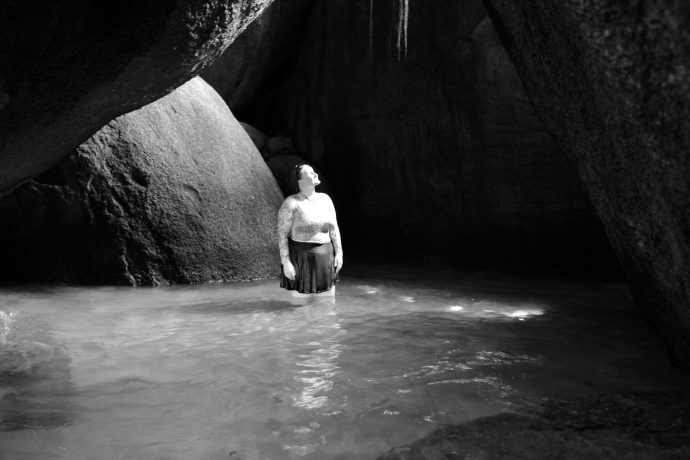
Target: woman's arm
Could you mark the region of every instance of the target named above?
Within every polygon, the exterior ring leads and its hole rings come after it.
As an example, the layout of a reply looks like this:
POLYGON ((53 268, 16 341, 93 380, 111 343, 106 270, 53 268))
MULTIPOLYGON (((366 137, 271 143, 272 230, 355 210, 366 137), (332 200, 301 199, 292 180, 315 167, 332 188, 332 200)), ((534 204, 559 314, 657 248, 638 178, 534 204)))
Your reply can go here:
POLYGON ((341 238, 337 221, 335 209, 330 197, 328 197, 329 205, 330 205, 331 221, 329 228, 329 232, 331 240, 335 253, 335 268, 337 273, 342 267, 343 263, 343 252, 342 247, 341 238))
POLYGON ((289 253, 288 239, 291 231, 294 219, 294 214, 295 206, 294 199, 288 196, 284 201, 279 210, 278 215, 278 243, 281 262, 283 266, 283 271, 286 277, 293 280, 295 276, 295 270, 290 260, 289 253))

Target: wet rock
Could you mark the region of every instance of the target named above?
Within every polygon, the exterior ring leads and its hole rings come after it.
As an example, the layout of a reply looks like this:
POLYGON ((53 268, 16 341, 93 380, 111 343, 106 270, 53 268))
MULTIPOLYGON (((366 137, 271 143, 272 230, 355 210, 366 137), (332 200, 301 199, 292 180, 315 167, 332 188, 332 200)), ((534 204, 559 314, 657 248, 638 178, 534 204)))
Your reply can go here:
POLYGON ((142 285, 252 279, 276 275, 278 266, 275 231, 277 210, 283 200, 280 190, 251 140, 219 96, 201 78, 195 78, 161 100, 114 120, 89 139, 55 167, 9 195, 0 204, 0 234, 5 242, 1 250, 5 277, 35 280, 142 285))
POLYGON ((687 458, 690 453, 690 395, 686 392, 644 393, 611 395, 598 398, 546 402, 536 414, 506 413, 480 419, 461 425, 448 425, 411 444, 392 449, 378 460, 464 459, 468 458, 485 459, 552 459, 556 458, 589 459, 629 458, 640 459, 674 459, 687 458))
POLYGON ((421 254, 465 264, 530 270, 564 268, 585 273, 616 273, 618 268, 606 236, 569 160, 562 154, 538 118, 509 59, 480 1, 425 3, 410 4, 407 22, 400 13, 406 2, 388 1, 355 3, 343 1, 316 2, 313 7, 300 47, 295 51, 292 63, 281 76, 280 83, 258 93, 255 110, 247 110, 247 120, 271 133, 278 132, 294 140, 296 152, 326 172, 343 215, 344 235, 394 254, 421 254), (273 112, 260 110, 269 105, 273 112))
POLYGON ((70 0, 55 2, 8 0, 0 4, 0 80, 7 104, 0 112, 0 196, 28 179, 48 169, 112 119, 160 98, 197 74, 223 52, 229 44, 272 0, 187 0, 120 2, 70 0))
POLYGON ((690 147, 690 37, 687 32, 690 21, 690 4, 683 2, 626 3, 607 0, 567 1, 547 6, 526 1, 508 2, 485 0, 494 22, 544 123, 562 148, 573 160, 611 239, 636 299, 664 337, 676 362, 690 370, 690 147))

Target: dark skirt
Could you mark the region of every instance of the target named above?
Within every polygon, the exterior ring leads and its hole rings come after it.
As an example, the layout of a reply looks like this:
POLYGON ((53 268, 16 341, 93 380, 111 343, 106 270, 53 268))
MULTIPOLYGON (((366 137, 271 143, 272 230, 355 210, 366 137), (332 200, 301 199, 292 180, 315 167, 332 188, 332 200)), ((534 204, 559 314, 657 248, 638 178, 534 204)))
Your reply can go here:
POLYGON ((322 244, 297 242, 290 239, 288 242, 290 259, 295 269, 296 275, 294 280, 287 279, 281 269, 281 275, 280 286, 289 290, 296 290, 301 293, 318 293, 330 290, 339 280, 334 265, 334 254, 332 242, 322 244))

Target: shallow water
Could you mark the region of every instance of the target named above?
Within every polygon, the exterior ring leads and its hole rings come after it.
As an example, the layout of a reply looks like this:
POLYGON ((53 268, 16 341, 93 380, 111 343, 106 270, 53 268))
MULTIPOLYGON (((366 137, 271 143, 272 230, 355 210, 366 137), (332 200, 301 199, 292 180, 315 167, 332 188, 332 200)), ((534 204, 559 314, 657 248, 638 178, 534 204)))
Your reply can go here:
POLYGON ((453 271, 440 268, 373 266, 345 271, 335 297, 296 298, 278 288, 276 281, 162 288, 7 287, 0 289, 0 442, 0 459, 367 459, 423 436, 444 423, 458 423, 507 410, 519 411, 533 406, 544 398, 592 395, 613 391, 672 389, 689 383, 670 367, 661 345, 632 302, 628 289, 622 284, 517 278, 499 274, 453 271))

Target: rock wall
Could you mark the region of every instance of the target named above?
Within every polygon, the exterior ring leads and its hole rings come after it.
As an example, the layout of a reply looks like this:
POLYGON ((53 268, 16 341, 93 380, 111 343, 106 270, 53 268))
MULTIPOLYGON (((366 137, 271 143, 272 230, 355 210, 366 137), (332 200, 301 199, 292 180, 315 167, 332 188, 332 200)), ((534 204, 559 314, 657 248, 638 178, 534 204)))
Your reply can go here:
POLYGON ((283 195, 250 138, 215 91, 200 78, 195 78, 160 100, 116 119, 101 129, 56 166, 0 200, 0 236, 4 242, 0 250, 3 278, 70 282, 144 285, 249 279, 276 276, 280 265, 277 252, 276 217, 283 195))
POLYGON ((660 330, 676 362, 690 369, 690 155, 690 36, 687 32, 690 25, 690 4, 682 2, 625 2, 609 0, 566 1, 555 4, 538 4, 522 0, 511 2, 484 0, 493 20, 542 119, 559 144, 572 158, 612 241, 637 301, 660 330))
POLYGON ((112 119, 160 98, 196 75, 225 49, 242 30, 270 4, 272 0, 153 0, 123 1, 103 0, 44 2, 33 0, 7 0, 0 4, 0 159, 0 196, 49 168, 112 119))
POLYGON ((536 115, 480 1, 458 2, 449 0, 410 2, 406 22, 400 20, 404 3, 396 1, 358 2, 335 0, 314 4, 299 48, 279 75, 270 76, 254 102, 255 110, 247 109, 248 121, 271 135, 281 134, 293 139, 297 152, 326 173, 341 217, 344 239, 377 246, 377 250, 397 254, 420 254, 432 258, 446 258, 461 264, 526 269, 556 267, 588 272, 614 272, 618 269, 608 241, 569 160, 562 155, 536 115))
MULTIPOLYGON (((231 109, 238 117, 242 117, 261 93, 271 89, 272 85, 278 84, 277 81, 268 81, 273 77, 281 75, 283 69, 294 57, 294 52, 302 38, 310 12, 316 0, 279 0, 274 2, 233 41, 223 54, 202 72, 201 76, 224 98, 231 109)), ((270 110, 270 107, 262 107, 263 110, 270 110)))

